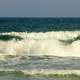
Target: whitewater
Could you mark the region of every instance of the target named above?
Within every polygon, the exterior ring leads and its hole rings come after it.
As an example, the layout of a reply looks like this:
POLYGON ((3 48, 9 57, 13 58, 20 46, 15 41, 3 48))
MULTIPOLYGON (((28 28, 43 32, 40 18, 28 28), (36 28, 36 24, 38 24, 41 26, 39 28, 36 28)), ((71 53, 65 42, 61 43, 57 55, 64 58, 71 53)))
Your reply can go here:
POLYGON ((18 36, 22 38, 22 40, 17 40, 14 38, 10 40, 6 41, 0 40, 0 55, 2 58, 6 55, 22 56, 23 55, 33 56, 46 55, 58 56, 67 57, 80 57, 80 38, 79 40, 80 36, 80 31, 54 31, 50 32, 44 32, 46 33, 40 32, 37 33, 35 32, 30 33, 26 32, 12 32, 0 33, 0 35, 9 35, 18 36))

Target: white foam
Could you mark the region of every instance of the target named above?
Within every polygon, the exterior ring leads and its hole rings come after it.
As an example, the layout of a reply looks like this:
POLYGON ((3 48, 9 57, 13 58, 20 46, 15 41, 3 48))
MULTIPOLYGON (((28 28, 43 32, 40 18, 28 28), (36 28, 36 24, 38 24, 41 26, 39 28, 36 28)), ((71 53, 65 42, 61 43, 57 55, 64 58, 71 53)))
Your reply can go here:
POLYGON ((61 31, 59 32, 54 32, 38 33, 33 33, 21 32, 23 33, 19 32, 21 33, 15 32, 5 33, 1 33, 1 35, 5 34, 10 35, 14 35, 18 36, 23 37, 23 40, 18 41, 14 40, 6 41, 0 41, 0 55, 8 54, 11 55, 48 55, 61 56, 65 57, 67 56, 71 56, 80 57, 80 40, 74 42, 70 45, 64 45, 58 40, 66 40, 71 39, 78 36, 79 34, 80 36, 80 32, 78 31, 71 32, 69 31, 61 31))

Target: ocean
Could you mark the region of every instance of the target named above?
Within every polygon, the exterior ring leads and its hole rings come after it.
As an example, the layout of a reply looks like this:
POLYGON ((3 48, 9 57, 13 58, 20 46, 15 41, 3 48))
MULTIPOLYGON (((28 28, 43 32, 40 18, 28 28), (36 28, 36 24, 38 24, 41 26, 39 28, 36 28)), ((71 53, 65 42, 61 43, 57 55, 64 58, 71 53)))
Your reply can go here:
POLYGON ((52 18, 14 18, 9 18, 1 17, 0 20, 0 80, 79 80, 80 76, 80 18, 60 18, 56 17, 52 18))

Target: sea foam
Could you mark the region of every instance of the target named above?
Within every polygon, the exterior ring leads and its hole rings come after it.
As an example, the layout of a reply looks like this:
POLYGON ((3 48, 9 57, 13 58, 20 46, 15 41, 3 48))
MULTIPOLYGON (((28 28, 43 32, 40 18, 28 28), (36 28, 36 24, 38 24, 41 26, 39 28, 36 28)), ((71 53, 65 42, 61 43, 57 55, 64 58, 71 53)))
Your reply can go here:
POLYGON ((52 32, 40 33, 42 32, 38 33, 35 33, 31 32, 33 33, 21 32, 16 32, 4 33, 0 33, 0 35, 9 35, 18 36, 24 39, 20 40, 18 40, 14 39, 6 41, 0 40, 0 54, 1 56, 6 55, 20 55, 18 56, 27 55, 36 55, 34 56, 43 55, 47 55, 60 56, 64 57, 69 56, 80 57, 80 41, 78 37, 75 41, 74 39, 80 35, 80 32, 78 31, 60 31, 56 32, 52 32), (67 41, 68 40, 73 40, 70 44, 66 43, 65 45, 65 41, 67 41), (63 42, 60 40, 64 40, 64 42, 63 42))

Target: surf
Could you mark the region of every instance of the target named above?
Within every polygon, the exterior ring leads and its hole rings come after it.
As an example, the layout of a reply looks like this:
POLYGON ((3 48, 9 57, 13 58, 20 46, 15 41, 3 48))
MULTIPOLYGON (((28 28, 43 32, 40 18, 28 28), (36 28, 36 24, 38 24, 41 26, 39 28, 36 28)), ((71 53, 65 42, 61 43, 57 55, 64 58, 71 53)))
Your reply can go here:
POLYGON ((80 57, 80 31, 54 31, 50 32, 45 32, 47 33, 40 32, 38 33, 34 32, 30 33, 26 32, 14 32, 4 33, 0 33, 0 35, 8 35, 8 37, 11 36, 16 36, 22 40, 16 39, 14 38, 16 37, 12 37, 12 39, 8 39, 10 40, 5 41, 1 39, 0 40, 0 54, 1 56, 8 55, 16 55, 20 56, 25 55, 30 55, 28 56, 32 55, 37 56, 41 55, 45 55, 60 56, 65 57, 69 56, 80 57), (68 42, 71 41, 70 43, 68 42))

